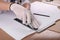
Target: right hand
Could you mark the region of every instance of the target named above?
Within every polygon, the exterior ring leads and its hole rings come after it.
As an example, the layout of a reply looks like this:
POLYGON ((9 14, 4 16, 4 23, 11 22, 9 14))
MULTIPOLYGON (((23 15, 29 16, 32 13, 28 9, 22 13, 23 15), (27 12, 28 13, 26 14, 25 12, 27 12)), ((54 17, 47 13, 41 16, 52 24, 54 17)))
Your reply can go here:
POLYGON ((21 6, 22 5, 16 4, 12 4, 10 8, 11 8, 12 11, 16 14, 17 18, 18 18, 23 21, 23 24, 29 24, 31 23, 31 15, 28 10, 21 6), (26 22, 27 20, 27 23, 26 22))
POLYGON ((16 14, 17 18, 18 18, 24 22, 22 23, 30 26, 30 27, 34 29, 38 29, 40 25, 40 24, 35 18, 33 15, 34 14, 30 14, 32 13, 27 9, 18 4, 12 4, 11 6, 11 10, 16 14), (27 22, 26 23, 26 21, 27 21, 27 22))

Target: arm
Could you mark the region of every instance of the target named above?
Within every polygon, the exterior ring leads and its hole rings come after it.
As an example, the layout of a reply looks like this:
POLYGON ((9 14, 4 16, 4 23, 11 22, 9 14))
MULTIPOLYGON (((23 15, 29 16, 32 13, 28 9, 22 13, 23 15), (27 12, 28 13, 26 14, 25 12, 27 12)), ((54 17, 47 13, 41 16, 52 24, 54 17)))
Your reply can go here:
POLYGON ((10 4, 12 3, 3 2, 5 1, 0 1, 0 10, 9 10, 10 4))
MULTIPOLYGON (((12 3, 5 2, 2 0, 0 0, 0 10, 9 10, 10 4, 12 3)), ((31 1, 28 0, 24 1, 24 2, 23 6, 28 9, 30 9, 30 2, 31 1)))

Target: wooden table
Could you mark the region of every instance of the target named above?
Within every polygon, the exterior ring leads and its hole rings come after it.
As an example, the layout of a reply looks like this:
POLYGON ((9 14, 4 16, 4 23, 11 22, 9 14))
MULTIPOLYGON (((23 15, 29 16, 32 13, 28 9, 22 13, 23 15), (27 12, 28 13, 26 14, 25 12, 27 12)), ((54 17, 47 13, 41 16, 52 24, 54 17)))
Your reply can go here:
POLYGON ((13 38, 1 29, 0 30, 0 40, 15 40, 13 38))

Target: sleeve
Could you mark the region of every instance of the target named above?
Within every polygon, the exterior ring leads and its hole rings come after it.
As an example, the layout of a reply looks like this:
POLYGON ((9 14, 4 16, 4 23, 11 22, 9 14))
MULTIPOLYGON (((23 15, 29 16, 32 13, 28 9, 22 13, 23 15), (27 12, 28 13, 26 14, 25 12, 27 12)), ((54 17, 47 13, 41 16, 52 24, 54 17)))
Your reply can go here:
POLYGON ((30 1, 28 0, 22 0, 21 6, 22 5, 25 3, 30 3, 30 1))

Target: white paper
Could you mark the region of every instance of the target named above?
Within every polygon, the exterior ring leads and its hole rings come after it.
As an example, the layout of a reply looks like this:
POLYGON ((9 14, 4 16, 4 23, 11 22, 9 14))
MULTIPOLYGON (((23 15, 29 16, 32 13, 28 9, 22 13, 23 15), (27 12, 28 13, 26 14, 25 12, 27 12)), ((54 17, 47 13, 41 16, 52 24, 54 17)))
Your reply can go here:
POLYGON ((9 12, 7 13, 1 14, 0 17, 0 28, 2 29, 6 32, 16 40, 20 40, 29 35, 35 32, 36 31, 34 31, 27 27, 21 24, 14 20, 15 16, 16 15, 12 15, 14 14, 10 12, 9 14, 9 12))
POLYGON ((39 31, 41 31, 50 26, 54 24, 56 20, 57 21, 59 18, 60 20, 60 9, 57 8, 57 6, 52 5, 40 2, 37 1, 31 4, 31 9, 32 13, 41 14, 51 16, 49 17, 42 16, 36 15, 35 16, 36 18, 41 24, 39 28, 39 31))

